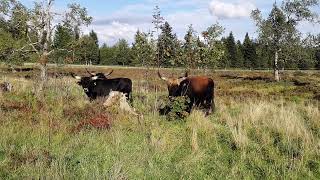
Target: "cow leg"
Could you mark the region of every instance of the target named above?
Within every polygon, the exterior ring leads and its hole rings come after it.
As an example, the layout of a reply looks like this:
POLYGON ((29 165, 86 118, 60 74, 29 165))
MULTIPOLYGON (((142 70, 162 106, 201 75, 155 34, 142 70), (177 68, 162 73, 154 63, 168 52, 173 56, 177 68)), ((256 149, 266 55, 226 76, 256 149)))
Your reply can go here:
POLYGON ((187 112, 190 113, 191 113, 192 109, 195 104, 195 99, 194 98, 190 98, 190 104, 189 102, 187 112))
POLYGON ((214 100, 212 96, 209 97, 208 96, 204 102, 204 106, 203 107, 205 108, 206 112, 206 116, 210 115, 210 113, 211 115, 213 111, 214 113, 215 108, 215 104, 214 100))

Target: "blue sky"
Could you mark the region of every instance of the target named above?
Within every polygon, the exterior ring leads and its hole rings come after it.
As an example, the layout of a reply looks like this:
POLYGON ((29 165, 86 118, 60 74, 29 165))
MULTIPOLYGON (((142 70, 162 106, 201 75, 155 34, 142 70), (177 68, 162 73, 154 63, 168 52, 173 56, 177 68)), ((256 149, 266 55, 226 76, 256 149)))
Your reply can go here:
MULTIPOLYGON (((152 13, 155 5, 159 5, 161 9, 162 15, 173 27, 179 38, 183 38, 188 26, 191 24, 199 34, 212 24, 218 22, 226 28, 226 35, 232 30, 237 40, 243 40, 245 33, 248 31, 251 37, 256 37, 256 29, 249 15, 252 9, 259 8, 266 16, 272 7, 274 0, 75 0, 71 1, 55 0, 55 9, 61 10, 65 9, 66 4, 73 2, 79 3, 88 9, 89 13, 94 19, 92 25, 83 28, 83 32, 86 33, 92 29, 97 32, 101 43, 105 42, 110 45, 114 44, 119 38, 124 38, 132 42, 135 32, 139 29, 147 32, 153 30, 152 19, 152 13)), ((313 33, 320 33, 320 25, 315 25, 308 23, 301 23, 300 30, 304 33, 310 32, 313 33)), ((21 1, 30 5, 32 0, 21 1)), ((319 6, 315 9, 320 11, 319 6)))

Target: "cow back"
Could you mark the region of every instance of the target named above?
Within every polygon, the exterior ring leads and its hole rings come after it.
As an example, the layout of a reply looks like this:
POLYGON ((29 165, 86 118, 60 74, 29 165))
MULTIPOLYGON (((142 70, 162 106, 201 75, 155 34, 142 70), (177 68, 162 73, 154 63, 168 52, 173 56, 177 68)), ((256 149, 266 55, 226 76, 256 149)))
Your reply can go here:
POLYGON ((209 93, 213 93, 214 89, 214 81, 210 78, 203 76, 199 76, 197 77, 190 77, 185 80, 181 82, 180 87, 181 95, 194 96, 204 96, 208 94, 209 93))

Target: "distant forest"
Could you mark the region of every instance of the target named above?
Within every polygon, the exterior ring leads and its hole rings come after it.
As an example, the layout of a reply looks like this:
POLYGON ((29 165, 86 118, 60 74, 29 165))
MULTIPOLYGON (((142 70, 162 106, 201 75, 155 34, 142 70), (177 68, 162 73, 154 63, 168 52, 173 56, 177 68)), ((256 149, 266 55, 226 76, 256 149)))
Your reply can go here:
MULTIPOLYGON (((130 45, 125 39, 121 39, 114 45, 104 44, 100 47, 97 33, 93 30, 88 34, 82 35, 80 25, 87 25, 91 23, 92 18, 83 19, 78 23, 72 23, 67 19, 60 22, 46 39, 39 39, 38 31, 29 25, 30 19, 37 17, 37 13, 32 13, 33 9, 29 10, 22 4, 18 2, 11 4, 2 4, 0 16, 0 60, 8 64, 17 64, 25 62, 39 62, 39 52, 55 50, 48 54, 48 63, 71 64, 113 65, 134 66, 173 67, 200 68, 235 69, 320 69, 320 34, 314 34, 302 35, 297 28, 299 22, 307 20, 317 23, 318 14, 312 13, 310 9, 317 4, 306 4, 303 10, 311 13, 301 12, 302 7, 298 6, 293 1, 289 1, 280 7, 275 3, 268 17, 263 18, 260 11, 256 10, 252 12, 252 20, 256 22, 259 36, 255 39, 251 39, 248 32, 242 40, 236 41, 232 31, 224 38, 225 30, 218 22, 200 32, 196 32, 190 24, 183 39, 179 39, 171 26, 161 15, 160 8, 156 5, 153 18, 154 29, 150 32, 137 31, 134 38, 134 42, 130 45), (37 39, 36 43, 31 43, 33 39, 37 39), (40 45, 47 45, 47 49, 40 45), (42 40, 48 42, 42 44, 42 40)), ((78 11, 71 11, 87 16, 86 11, 75 5, 70 7, 78 11)), ((44 37, 47 32, 41 32, 44 37)))

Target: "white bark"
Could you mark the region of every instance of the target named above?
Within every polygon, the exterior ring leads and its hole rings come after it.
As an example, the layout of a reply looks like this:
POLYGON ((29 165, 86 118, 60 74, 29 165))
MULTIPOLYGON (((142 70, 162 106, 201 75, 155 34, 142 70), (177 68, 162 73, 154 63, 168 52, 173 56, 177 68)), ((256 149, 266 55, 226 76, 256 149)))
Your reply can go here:
POLYGON ((275 54, 274 65, 274 75, 275 81, 279 82, 280 80, 279 69, 278 64, 279 54, 279 50, 276 50, 275 54))

